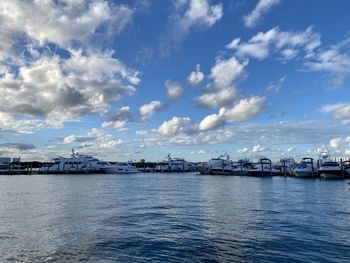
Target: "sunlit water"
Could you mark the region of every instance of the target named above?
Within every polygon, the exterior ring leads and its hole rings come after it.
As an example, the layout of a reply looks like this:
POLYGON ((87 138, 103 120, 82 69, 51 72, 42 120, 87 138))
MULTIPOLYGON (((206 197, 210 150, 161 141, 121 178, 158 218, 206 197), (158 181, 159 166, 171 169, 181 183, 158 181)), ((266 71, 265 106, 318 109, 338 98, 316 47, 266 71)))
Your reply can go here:
POLYGON ((194 173, 182 174, 93 175, 47 175, 25 176, 0 176, 0 262, 195 262, 350 262, 350 181, 335 181, 303 180, 283 177, 261 178, 226 176, 201 176, 194 173))

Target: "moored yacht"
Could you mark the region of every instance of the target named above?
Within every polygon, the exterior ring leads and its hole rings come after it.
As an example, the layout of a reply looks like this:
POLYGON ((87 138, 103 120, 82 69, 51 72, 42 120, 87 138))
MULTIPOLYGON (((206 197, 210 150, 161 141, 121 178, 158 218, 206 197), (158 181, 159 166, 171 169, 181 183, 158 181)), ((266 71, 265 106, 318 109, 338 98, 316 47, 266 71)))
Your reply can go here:
POLYGON ((158 172, 191 172, 195 170, 196 169, 195 165, 191 162, 186 161, 185 159, 179 158, 172 158, 170 154, 168 154, 165 159, 165 160, 162 161, 157 163, 154 170, 158 172))
POLYGON ((249 171, 249 175, 254 176, 260 177, 267 176, 274 176, 280 174, 280 170, 275 168, 272 164, 272 162, 271 160, 266 158, 261 158, 263 159, 259 159, 259 160, 257 163, 253 164, 252 168, 249 171))
POLYGON ((313 158, 303 158, 299 164, 291 171, 293 171, 293 175, 300 178, 313 178, 317 176, 317 169, 314 165, 314 163, 313 158))
POLYGON ((139 170, 129 162, 124 162, 126 163, 121 162, 114 165, 108 163, 108 164, 101 167, 101 170, 108 174, 130 174, 139 173, 139 170))
POLYGON ((216 158, 211 159, 208 161, 203 163, 199 166, 199 170, 201 174, 218 174, 223 173, 227 174, 228 173, 233 173, 229 170, 233 169, 231 167, 232 163, 228 154, 226 153, 225 153, 216 158))
POLYGON ((339 162, 330 158, 330 155, 326 152, 322 152, 321 155, 320 165, 319 170, 318 168, 320 178, 325 179, 342 179, 344 175, 343 172, 342 168, 339 162))

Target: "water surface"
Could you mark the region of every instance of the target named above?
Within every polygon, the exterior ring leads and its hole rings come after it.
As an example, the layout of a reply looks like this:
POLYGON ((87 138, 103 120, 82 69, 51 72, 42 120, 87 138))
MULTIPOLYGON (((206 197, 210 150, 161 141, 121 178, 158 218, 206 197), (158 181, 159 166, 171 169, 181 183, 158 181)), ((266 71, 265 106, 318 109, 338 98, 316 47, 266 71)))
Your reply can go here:
POLYGON ((194 173, 180 174, 98 175, 46 175, 24 176, 0 176, 0 262, 203 262, 350 262, 350 189, 349 181, 334 181, 304 180, 283 177, 263 178, 227 176, 201 176, 194 173))

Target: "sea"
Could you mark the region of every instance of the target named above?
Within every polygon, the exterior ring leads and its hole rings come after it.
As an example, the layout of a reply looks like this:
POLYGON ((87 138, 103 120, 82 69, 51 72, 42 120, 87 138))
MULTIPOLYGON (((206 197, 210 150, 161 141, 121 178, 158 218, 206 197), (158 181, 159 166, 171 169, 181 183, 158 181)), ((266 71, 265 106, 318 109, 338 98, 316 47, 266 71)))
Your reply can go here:
POLYGON ((99 174, 93 175, 32 175, 0 176, 0 262, 350 262, 350 180, 330 181, 284 177, 205 176, 194 173, 141 173, 128 175, 99 174))

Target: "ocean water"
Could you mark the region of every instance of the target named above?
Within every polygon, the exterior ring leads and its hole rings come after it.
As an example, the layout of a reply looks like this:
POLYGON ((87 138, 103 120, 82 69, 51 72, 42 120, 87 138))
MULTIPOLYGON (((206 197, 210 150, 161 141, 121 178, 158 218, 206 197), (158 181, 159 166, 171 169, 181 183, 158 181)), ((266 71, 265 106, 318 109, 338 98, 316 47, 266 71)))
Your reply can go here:
POLYGON ((180 174, 98 175, 46 175, 24 176, 0 176, 0 262, 218 262, 350 262, 350 181, 323 181, 280 177, 264 178, 225 176, 201 176, 194 173, 180 174))

